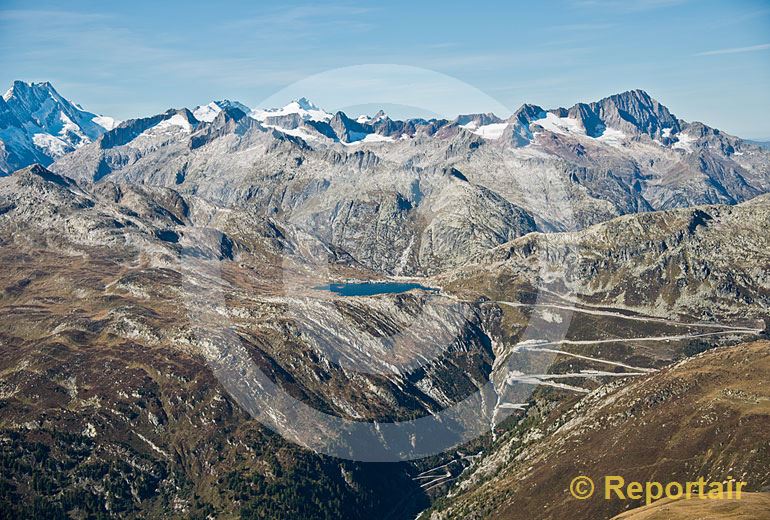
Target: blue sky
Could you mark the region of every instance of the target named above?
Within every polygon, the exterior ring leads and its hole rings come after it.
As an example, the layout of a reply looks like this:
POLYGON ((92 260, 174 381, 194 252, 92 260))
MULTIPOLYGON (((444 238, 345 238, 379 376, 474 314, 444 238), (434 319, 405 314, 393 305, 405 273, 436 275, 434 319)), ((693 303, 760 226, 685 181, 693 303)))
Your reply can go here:
POLYGON ((173 106, 194 106, 219 98, 237 99, 250 106, 287 101, 302 87, 304 94, 328 110, 383 102, 399 115, 424 112, 446 115, 472 111, 511 111, 528 101, 548 108, 593 100, 631 88, 644 88, 684 120, 699 120, 746 138, 770 138, 770 4, 765 0, 712 1, 708 0, 566 0, 550 2, 360 2, 227 2, 204 3, 133 0, 129 2, 79 1, 57 2, 0 0, 0 84, 9 85, 12 80, 51 81, 62 94, 88 109, 123 119, 156 113, 173 106))

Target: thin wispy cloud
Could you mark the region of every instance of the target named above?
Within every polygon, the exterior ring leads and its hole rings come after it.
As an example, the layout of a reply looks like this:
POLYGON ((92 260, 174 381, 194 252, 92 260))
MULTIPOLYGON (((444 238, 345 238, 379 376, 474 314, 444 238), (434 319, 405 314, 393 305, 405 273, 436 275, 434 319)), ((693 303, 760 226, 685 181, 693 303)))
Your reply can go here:
POLYGON ((285 8, 278 8, 252 16, 248 16, 223 24, 225 29, 257 29, 271 37, 283 33, 287 33, 292 37, 309 34, 319 34, 334 30, 358 31, 362 32, 373 28, 374 24, 360 21, 360 18, 376 12, 375 8, 356 7, 349 5, 334 5, 312 6, 285 8), (286 31, 287 27, 291 27, 291 31, 286 31))
MULTIPOLYGON (((296 0, 278 5, 239 0, 239 8, 222 9, 208 2, 189 10, 182 0, 155 3, 151 11, 141 6, 151 2, 103 2, 97 6, 90 0, 69 0, 66 10, 53 0, 0 0, 0 93, 15 79, 53 82, 66 95, 93 110, 123 119, 160 112, 171 106, 206 104, 210 99, 232 98, 253 106, 304 78, 345 67, 375 63, 398 64, 450 74, 512 107, 533 99, 543 106, 568 106, 580 99, 593 99, 627 88, 659 89, 687 115, 687 110, 739 135, 766 135, 768 99, 767 50, 770 46, 767 30, 770 8, 760 0, 726 3, 679 0, 564 0, 558 10, 546 3, 477 3, 472 11, 437 2, 411 2, 406 10, 401 4, 330 0, 322 5, 308 0, 296 0), (706 65, 720 56, 731 73, 714 76, 706 65), (683 52, 672 52, 672 34, 677 41, 701 42, 683 52), (729 91, 744 110, 718 102, 729 91), (645 46, 630 36, 645 34, 645 46)), ((446 113, 494 110, 483 101, 473 107, 458 96, 439 92, 430 79, 446 113)), ((316 84, 303 84, 307 90, 296 94, 335 106, 347 106, 353 100, 316 91, 316 84)), ((386 87, 403 98, 402 89, 417 88, 394 76, 386 87)), ((357 88, 368 92, 372 87, 362 84, 357 88)), ((320 85, 333 93, 336 87, 320 85)))
POLYGON ((567 49, 579 46, 585 46, 587 42, 593 41, 604 37, 616 27, 616 23, 598 22, 596 23, 577 23, 556 25, 545 27, 543 31, 544 35, 553 35, 554 39, 548 39, 538 42, 537 47, 561 47, 567 49))
POLYGON ((727 16, 717 18, 710 20, 706 27, 720 28, 740 24, 744 24, 747 22, 755 22, 764 18, 770 18, 770 7, 762 7, 764 8, 741 11, 743 12, 737 11, 727 16))
POLYGON ((770 49, 770 43, 765 43, 767 44, 762 44, 750 46, 720 49, 703 52, 695 54, 695 56, 709 56, 731 54, 744 53, 760 51, 770 49))
POLYGON ((673 6, 686 3, 689 0, 639 0, 635 1, 619 0, 573 0, 573 6, 580 8, 590 8, 609 9, 625 11, 641 11, 673 6))
POLYGON ((440 49, 455 48, 459 46, 460 45, 456 42, 437 42, 439 43, 434 43, 426 45, 426 48, 435 49, 440 49))
POLYGON ((60 10, 32 9, 6 9, 0 11, 0 21, 19 22, 37 22, 41 20, 46 20, 50 23, 68 24, 77 23, 87 23, 100 21, 111 18, 109 15, 98 13, 89 13, 75 12, 60 10))
POLYGON ((579 23, 577 24, 573 24, 555 25, 548 28, 549 30, 557 32, 586 32, 601 31, 613 28, 616 24, 608 23, 579 23))

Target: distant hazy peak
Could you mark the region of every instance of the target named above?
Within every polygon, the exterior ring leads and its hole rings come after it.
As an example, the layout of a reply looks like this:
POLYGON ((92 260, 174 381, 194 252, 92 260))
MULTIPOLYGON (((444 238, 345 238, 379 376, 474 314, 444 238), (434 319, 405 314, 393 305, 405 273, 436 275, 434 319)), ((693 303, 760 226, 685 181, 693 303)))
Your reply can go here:
POLYGON ((300 119, 308 121, 323 121, 328 122, 334 115, 320 108, 303 96, 302 98, 295 100, 280 108, 262 109, 258 108, 250 111, 251 117, 260 121, 265 121, 270 119, 279 118, 286 116, 298 116, 300 119))
POLYGON ((318 106, 313 103, 305 97, 302 97, 296 100, 291 103, 297 103, 298 107, 304 110, 320 110, 318 106))
POLYGON ((246 114, 247 114, 252 110, 244 104, 237 101, 224 99, 213 101, 205 105, 201 105, 195 108, 192 112, 198 121, 208 122, 212 122, 222 110, 230 108, 235 108, 246 114))

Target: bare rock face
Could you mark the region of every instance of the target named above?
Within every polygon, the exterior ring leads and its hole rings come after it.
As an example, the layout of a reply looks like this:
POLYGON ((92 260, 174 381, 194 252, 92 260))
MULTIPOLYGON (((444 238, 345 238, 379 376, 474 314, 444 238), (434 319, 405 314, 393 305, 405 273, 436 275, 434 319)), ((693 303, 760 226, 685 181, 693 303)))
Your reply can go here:
POLYGON ((238 107, 219 108, 216 117, 201 123, 186 111, 171 111, 155 117, 128 122, 57 161, 51 169, 87 182, 127 182, 169 187, 232 208, 255 207, 260 214, 290 220, 348 252, 361 263, 381 272, 408 274, 432 273, 459 265, 483 249, 535 229, 511 215, 527 214, 541 231, 580 229, 620 215, 701 204, 736 204, 770 190, 770 169, 767 151, 704 125, 678 120, 670 111, 643 91, 635 90, 567 109, 548 110, 526 104, 505 122, 490 114, 460 116, 453 121, 437 120, 392 121, 384 114, 352 121, 344 113, 328 114, 307 101, 246 117, 238 107), (461 190, 443 173, 452 169, 459 172, 466 186, 461 190), (462 207, 477 220, 476 226, 462 224, 462 207))
MULTIPOLYGON (((593 114, 604 128, 613 128, 633 134, 645 134, 651 137, 662 137, 663 129, 669 129, 674 134, 680 130, 679 120, 671 114, 667 108, 641 90, 633 90, 622 94, 611 96, 589 105, 590 110, 587 115, 589 120, 593 114)), ((594 135, 599 132, 600 126, 594 123, 593 128, 594 135)))
POLYGON ((737 300, 754 308, 750 315, 757 319, 764 319, 762 308, 770 304, 768 280, 758 267, 768 261, 766 250, 770 250, 768 238, 759 230, 770 224, 770 197, 765 195, 736 206, 708 206, 624 216, 575 233, 542 234, 536 232, 486 252, 476 264, 462 268, 445 276, 473 279, 486 276, 504 278, 509 269, 533 282, 547 273, 550 278, 559 280, 559 284, 590 300, 609 301, 653 315, 683 314, 702 319, 712 319, 715 315, 742 317, 731 310, 737 300), (732 244, 728 247, 720 244, 729 236, 732 244))
POLYGON ((265 216, 280 215, 333 245, 346 250, 363 264, 380 271, 394 273, 434 272, 455 265, 491 245, 495 245, 535 229, 528 214, 487 188, 473 185, 456 170, 454 175, 430 171, 425 179, 420 169, 399 167, 392 163, 382 161, 375 150, 320 152, 289 136, 265 131, 257 122, 250 126, 247 118, 233 119, 231 132, 221 125, 214 131, 212 124, 205 124, 187 136, 182 129, 154 136, 152 127, 175 116, 169 112, 158 124, 153 120, 145 120, 135 129, 129 123, 101 137, 101 150, 94 147, 69 156, 55 167, 58 171, 88 172, 90 168, 77 166, 83 161, 94 166, 93 152, 100 157, 95 175, 86 175, 86 180, 118 179, 112 172, 114 168, 128 182, 174 187, 232 207, 256 206, 265 216), (259 164, 242 163, 228 155, 211 154, 214 148, 240 155, 242 150, 253 150, 256 145, 265 151, 259 164), (450 212, 465 208, 467 212, 460 222, 441 224, 430 222, 448 217, 450 208, 447 204, 456 204, 450 212), (123 134, 136 135, 136 144, 124 144, 123 134), (471 216, 479 219, 474 228, 467 227, 471 216), (451 233, 438 230, 443 227, 457 229, 451 233), (479 194, 466 197, 462 192, 479 194))
MULTIPOLYGON (((427 202, 425 212, 433 215, 433 220, 420 232, 418 247, 419 263, 427 273, 437 273, 454 266, 458 266, 495 246, 536 230, 536 223, 530 214, 509 202, 496 193, 486 188, 473 186, 465 180, 454 178, 438 195, 427 202)), ((451 170, 449 176, 460 174, 455 170, 451 170)))

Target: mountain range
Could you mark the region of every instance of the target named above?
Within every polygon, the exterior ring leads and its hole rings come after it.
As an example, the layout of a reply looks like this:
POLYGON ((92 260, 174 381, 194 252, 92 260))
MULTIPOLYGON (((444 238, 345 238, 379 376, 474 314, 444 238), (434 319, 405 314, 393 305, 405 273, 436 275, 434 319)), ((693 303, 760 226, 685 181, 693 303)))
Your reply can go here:
MULTIPOLYGON (((412 275, 429 274, 460 265, 480 252, 534 230, 553 231, 580 229, 620 215, 703 204, 738 203, 770 190, 768 150, 700 123, 689 123, 675 117, 670 110, 638 89, 586 104, 550 110, 526 104, 505 121, 492 114, 475 114, 446 119, 392 121, 385 113, 351 118, 342 112, 328 113, 304 98, 279 109, 250 110, 239 102, 221 101, 190 109, 175 109, 149 117, 126 121, 109 130, 92 122, 103 121, 65 101, 49 85, 16 83, 6 96, 8 107, 33 107, 45 97, 47 119, 79 121, 80 128, 55 154, 34 144, 64 139, 58 126, 48 125, 48 134, 33 134, 32 140, 5 140, 5 171, 34 161, 81 182, 126 182, 169 187, 181 193, 193 193, 227 207, 255 207, 264 216, 280 216, 347 251, 364 266, 389 274, 412 275)), ((25 128, 43 128, 39 111, 16 109, 14 121, 26 121, 3 131, 30 134, 25 128)))
MULTIPOLYGON (((521 507, 507 500, 507 472, 490 484, 489 475, 516 470, 517 454, 549 453, 548 442, 563 442, 563 423, 582 417, 588 425, 605 425, 603 397, 701 351, 767 335, 770 288, 767 278, 770 197, 764 195, 735 206, 719 205, 628 215, 569 233, 531 233, 491 249, 461 266, 420 281, 442 291, 435 296, 420 290, 363 297, 323 296, 304 256, 311 238, 291 224, 248 207, 238 211, 166 187, 114 182, 83 183, 35 165, 0 179, 0 257, 3 261, 0 348, 3 460, 18 461, 3 472, 0 499, 19 516, 88 515, 107 510, 116 516, 211 516, 381 517, 412 518, 435 502, 426 517, 449 518, 474 510, 512 519, 521 507), (295 446, 247 415, 210 369, 222 353, 196 331, 225 319, 271 380, 316 409, 355 420, 393 421, 435 414, 494 382, 484 412, 490 422, 488 435, 439 455, 410 463, 384 464, 342 461, 295 446), (528 340, 533 322, 535 337, 547 337, 549 324, 568 323, 563 341, 528 340), (394 350, 393 336, 408 344, 417 364, 404 363, 394 350), (431 360, 424 336, 439 341, 450 330, 441 354, 431 360), (216 319, 210 323, 191 314, 190 304, 216 319), (354 371, 356 361, 376 371, 354 371), (219 287, 227 288, 223 301, 215 297, 219 287)), ((764 431, 764 407, 743 409, 742 385, 724 397, 737 400, 733 422, 750 426, 720 433, 720 441, 760 446, 740 432, 764 431)), ((382 278, 341 250, 330 248, 326 277, 331 280, 382 278)), ((666 412, 699 414, 700 401, 671 405, 671 395, 664 375, 654 397, 643 384, 633 386, 632 395, 647 395, 666 412)), ((564 502, 546 492, 551 478, 546 466, 529 481, 543 492, 532 496, 531 508, 549 507, 556 519, 564 502)), ((751 491, 762 491, 770 471, 765 455, 740 460, 752 465, 751 491)), ((615 452, 587 447, 585 458, 623 469, 615 452)), ((629 421, 659 420, 670 428, 684 428, 651 411, 630 409, 629 421)), ((305 428, 290 421, 278 424, 284 433, 302 438, 305 428)), ((763 374, 749 350, 741 351, 735 370, 747 363, 763 374)), ((592 504, 604 513, 619 513, 623 504, 592 504)), ((672 445, 667 461, 688 456, 672 445)), ((702 469, 673 464, 683 476, 702 469)), ((630 421, 616 435, 639 431, 630 421)), ((718 356, 709 366, 723 366, 718 356)))

